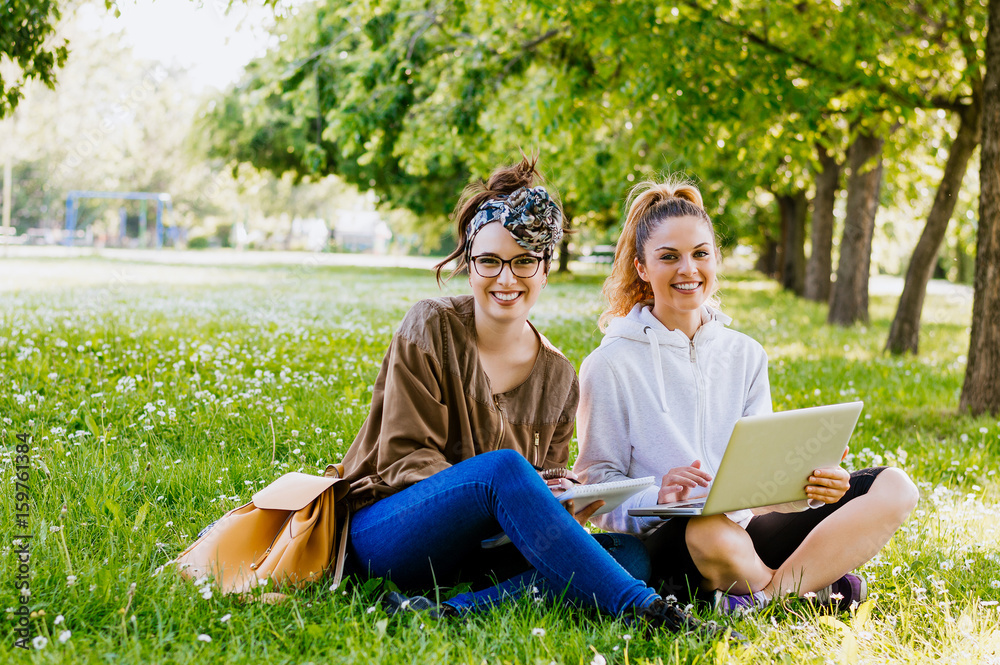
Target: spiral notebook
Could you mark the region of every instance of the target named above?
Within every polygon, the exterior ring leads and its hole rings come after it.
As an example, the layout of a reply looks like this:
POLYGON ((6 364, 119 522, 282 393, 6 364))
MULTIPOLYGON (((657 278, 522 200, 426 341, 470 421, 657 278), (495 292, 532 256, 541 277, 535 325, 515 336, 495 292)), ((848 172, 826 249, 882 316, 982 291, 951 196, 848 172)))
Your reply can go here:
MULTIPOLYGON (((557 497, 560 502, 575 500, 575 508, 579 510, 596 501, 602 500, 606 503, 593 514, 599 515, 612 511, 630 497, 653 485, 655 480, 653 475, 641 478, 582 485, 576 485, 557 497)), ((501 546, 511 542, 508 536, 502 532, 481 542, 482 547, 487 549, 501 546)))

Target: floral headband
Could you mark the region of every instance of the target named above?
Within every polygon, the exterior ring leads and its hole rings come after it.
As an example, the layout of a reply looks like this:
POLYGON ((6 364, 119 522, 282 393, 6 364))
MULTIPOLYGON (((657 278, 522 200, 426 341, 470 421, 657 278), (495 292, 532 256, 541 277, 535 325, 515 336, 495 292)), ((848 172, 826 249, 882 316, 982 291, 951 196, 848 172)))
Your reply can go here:
POLYGON ((468 226, 467 237, 466 262, 470 261, 473 242, 476 234, 487 224, 494 221, 499 221, 522 248, 548 255, 563 236, 562 221, 562 214, 559 208, 551 199, 544 187, 539 186, 533 188, 521 187, 505 197, 490 200, 481 205, 468 226))

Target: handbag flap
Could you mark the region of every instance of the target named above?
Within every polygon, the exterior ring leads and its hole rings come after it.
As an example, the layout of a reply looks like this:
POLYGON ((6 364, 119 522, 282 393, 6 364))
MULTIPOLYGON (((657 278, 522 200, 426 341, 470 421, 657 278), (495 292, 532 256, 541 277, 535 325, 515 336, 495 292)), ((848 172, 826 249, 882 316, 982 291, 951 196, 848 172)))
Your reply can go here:
POLYGON ((253 495, 252 500, 256 508, 267 509, 297 511, 303 509, 340 479, 295 472, 291 472, 282 476, 253 495))

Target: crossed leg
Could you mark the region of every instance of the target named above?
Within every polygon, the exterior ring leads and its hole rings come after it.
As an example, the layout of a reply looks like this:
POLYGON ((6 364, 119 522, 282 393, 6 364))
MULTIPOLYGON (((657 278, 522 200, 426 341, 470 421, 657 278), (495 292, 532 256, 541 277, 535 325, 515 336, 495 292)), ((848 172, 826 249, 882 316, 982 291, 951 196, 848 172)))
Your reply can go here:
MULTIPOLYGON (((888 541, 914 508, 918 499, 918 489, 904 472, 895 468, 880 469, 866 493, 817 510, 827 512, 787 556, 760 556, 753 537, 754 528, 743 529, 723 515, 690 519, 684 536, 692 559, 704 579, 700 584, 704 590, 719 589, 740 595, 760 590, 769 597, 818 591, 872 558, 888 541)), ((753 519, 769 521, 774 528, 768 536, 779 536, 784 524, 793 522, 798 514, 772 514, 753 519)))

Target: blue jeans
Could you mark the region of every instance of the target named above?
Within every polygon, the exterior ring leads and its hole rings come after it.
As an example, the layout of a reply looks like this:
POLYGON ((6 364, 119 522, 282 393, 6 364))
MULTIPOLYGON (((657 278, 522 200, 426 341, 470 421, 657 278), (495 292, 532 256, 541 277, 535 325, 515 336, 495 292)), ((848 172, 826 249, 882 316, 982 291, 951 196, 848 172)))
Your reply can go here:
POLYGON ((639 575, 648 576, 648 561, 638 540, 616 534, 601 534, 600 541, 586 532, 553 496, 543 480, 523 456, 512 450, 498 450, 470 458, 352 514, 348 558, 352 571, 388 578, 403 589, 423 589, 472 580, 486 571, 490 577, 505 581, 489 588, 456 596, 447 603, 461 609, 489 606, 510 595, 537 587, 539 592, 597 606, 601 610, 614 614, 648 606, 658 596, 646 583, 632 576, 612 555, 616 555, 639 575), (502 531, 509 536, 517 553, 509 546, 483 551, 481 541, 502 531))

